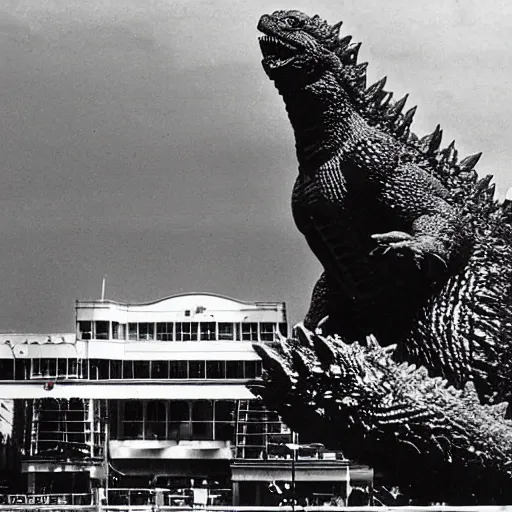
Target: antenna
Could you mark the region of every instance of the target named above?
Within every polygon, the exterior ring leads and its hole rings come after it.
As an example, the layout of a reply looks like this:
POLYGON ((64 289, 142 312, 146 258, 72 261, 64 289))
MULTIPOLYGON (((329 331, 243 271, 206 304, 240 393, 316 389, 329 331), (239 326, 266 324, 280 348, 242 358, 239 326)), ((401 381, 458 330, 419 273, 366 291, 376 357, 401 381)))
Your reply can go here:
POLYGON ((101 299, 102 303, 104 301, 105 297, 106 278, 106 276, 104 276, 102 282, 101 299))

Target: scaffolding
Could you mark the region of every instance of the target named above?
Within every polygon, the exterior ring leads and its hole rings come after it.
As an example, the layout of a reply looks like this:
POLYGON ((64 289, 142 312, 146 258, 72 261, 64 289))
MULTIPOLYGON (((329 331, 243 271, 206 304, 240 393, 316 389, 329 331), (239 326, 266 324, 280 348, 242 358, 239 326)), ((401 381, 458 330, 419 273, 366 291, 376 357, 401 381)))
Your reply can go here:
POLYGON ((236 419, 235 457, 239 459, 252 459, 285 458, 291 453, 285 444, 292 442, 292 432, 281 420, 276 412, 267 410, 260 400, 239 400, 237 404, 236 419))
POLYGON ((60 453, 65 454, 73 458, 102 458, 105 442, 106 405, 104 400, 82 399, 60 399, 47 398, 34 400, 31 427, 30 457, 45 457, 51 454, 60 453))

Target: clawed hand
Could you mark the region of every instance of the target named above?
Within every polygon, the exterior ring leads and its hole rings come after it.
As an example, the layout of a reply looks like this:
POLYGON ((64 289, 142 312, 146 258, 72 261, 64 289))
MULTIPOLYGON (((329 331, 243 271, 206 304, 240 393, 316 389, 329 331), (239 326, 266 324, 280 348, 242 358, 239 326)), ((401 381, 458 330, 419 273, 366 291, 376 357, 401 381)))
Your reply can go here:
POLYGON ((381 254, 382 255, 392 251, 399 256, 403 256, 408 253, 412 255, 414 262, 419 269, 426 256, 434 257, 442 264, 445 269, 447 268, 447 263, 436 251, 436 240, 434 236, 424 235, 414 236, 402 231, 393 231, 389 232, 372 235, 371 238, 376 241, 378 245, 369 255, 381 254))

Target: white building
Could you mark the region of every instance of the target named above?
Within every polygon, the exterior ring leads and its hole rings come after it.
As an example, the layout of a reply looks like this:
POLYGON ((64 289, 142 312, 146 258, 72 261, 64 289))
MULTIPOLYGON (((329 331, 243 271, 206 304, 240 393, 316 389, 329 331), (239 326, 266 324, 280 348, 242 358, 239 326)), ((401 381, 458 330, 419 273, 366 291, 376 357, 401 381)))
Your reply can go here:
MULTIPOLYGON (((193 499, 193 488, 207 488, 211 501, 240 503, 240 485, 252 503, 263 502, 262 490, 269 482, 290 479, 289 461, 283 464, 282 447, 291 440, 291 432, 246 387, 247 381, 261 375, 261 361, 252 347, 252 343, 272 343, 279 332, 287 336, 286 306, 280 302, 245 302, 205 293, 177 295, 150 303, 132 304, 109 301, 76 301, 76 333, 41 335, 0 335, 0 398, 14 401, 14 437, 21 451, 20 471, 23 475, 13 492, 29 494, 74 493, 89 495, 94 487, 109 488, 109 502, 127 503, 116 494, 118 488, 167 487, 166 504, 180 498, 193 499)), ((317 479, 326 482, 341 482, 346 474, 347 462, 320 459, 298 468, 297 481, 317 479)), ((370 479, 368 469, 361 469, 362 480, 370 479)))

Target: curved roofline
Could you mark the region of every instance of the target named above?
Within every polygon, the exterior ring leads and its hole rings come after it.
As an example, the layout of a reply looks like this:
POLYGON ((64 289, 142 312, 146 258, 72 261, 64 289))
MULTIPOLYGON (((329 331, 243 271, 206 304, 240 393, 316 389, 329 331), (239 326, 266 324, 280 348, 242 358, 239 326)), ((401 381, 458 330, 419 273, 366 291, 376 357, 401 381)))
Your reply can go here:
POLYGON ((279 304, 284 304, 284 301, 245 301, 233 298, 226 295, 219 294, 208 292, 187 292, 163 297, 156 300, 145 302, 123 302, 110 299, 100 300, 102 299, 77 300, 77 302, 101 302, 126 306, 144 306, 156 304, 166 300, 189 296, 200 295, 224 299, 235 302, 240 304, 249 305, 266 304, 270 303, 279 304))

